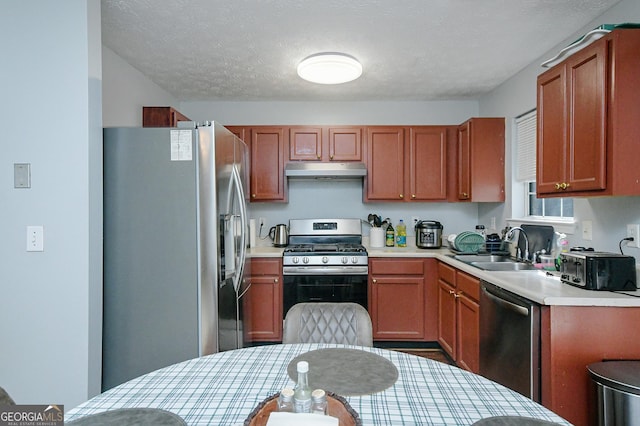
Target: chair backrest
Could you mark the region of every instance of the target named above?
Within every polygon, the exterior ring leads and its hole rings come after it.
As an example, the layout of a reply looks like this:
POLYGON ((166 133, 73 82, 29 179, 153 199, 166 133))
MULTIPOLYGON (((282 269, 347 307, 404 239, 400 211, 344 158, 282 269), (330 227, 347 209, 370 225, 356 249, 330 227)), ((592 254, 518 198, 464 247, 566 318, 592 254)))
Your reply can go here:
POLYGON ((318 303, 299 303, 295 305, 287 312, 284 322, 283 343, 335 343, 364 346, 373 346, 372 325, 368 312, 360 304, 348 302, 338 303, 316 302, 318 303))

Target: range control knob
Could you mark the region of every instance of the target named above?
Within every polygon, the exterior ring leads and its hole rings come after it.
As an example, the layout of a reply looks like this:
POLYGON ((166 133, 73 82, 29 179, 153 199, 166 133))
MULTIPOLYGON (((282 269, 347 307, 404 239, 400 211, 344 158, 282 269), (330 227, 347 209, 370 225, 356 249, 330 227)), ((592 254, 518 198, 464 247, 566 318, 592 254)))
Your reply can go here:
POLYGON ((351 258, 351 262, 354 264, 357 264, 358 262, 358 258, 355 256, 351 258))
POLYGON ((296 256, 292 258, 292 262, 295 264, 298 264, 299 262, 299 258, 296 256))
POLYGON ((326 264, 326 262, 327 264, 329 260, 327 256, 323 256, 322 258, 322 262, 326 264))
POLYGON ((304 258, 303 256, 303 262, 304 264, 308 264, 309 262, 309 258, 305 256, 304 258))
POLYGON ((342 257, 341 259, 341 263, 345 264, 348 263, 348 258, 346 257, 342 257))

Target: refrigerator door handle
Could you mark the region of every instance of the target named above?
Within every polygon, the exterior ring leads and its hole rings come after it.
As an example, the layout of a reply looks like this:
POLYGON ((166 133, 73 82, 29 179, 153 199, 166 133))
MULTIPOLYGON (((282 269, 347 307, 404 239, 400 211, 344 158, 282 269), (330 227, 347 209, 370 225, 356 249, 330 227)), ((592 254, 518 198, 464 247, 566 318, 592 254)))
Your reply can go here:
MULTIPOLYGON (((232 169, 231 178, 240 209, 239 220, 240 218, 240 243, 238 248, 239 252, 237 258, 234 251, 234 257, 237 262, 235 266, 235 272, 233 284, 237 294, 240 290, 240 288, 244 267, 244 263, 246 259, 246 238, 247 220, 246 203, 244 197, 244 192, 241 179, 236 165, 233 165, 232 169)), ((234 220, 233 227, 233 236, 235 242, 236 224, 234 220)))

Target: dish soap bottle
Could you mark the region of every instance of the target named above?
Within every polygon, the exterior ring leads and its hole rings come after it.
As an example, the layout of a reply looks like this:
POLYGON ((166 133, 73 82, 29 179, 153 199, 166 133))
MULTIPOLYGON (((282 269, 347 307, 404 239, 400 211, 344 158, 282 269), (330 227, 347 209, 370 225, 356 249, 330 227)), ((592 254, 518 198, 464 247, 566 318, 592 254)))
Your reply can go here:
POLYGON ((312 400, 311 395, 312 392, 308 383, 308 377, 309 365, 307 361, 299 361, 296 366, 298 378, 297 383, 294 389, 294 405, 296 413, 310 413, 312 400))
POLYGON ((568 244, 567 236, 563 233, 555 232, 557 236, 556 244, 557 248, 555 263, 556 270, 560 270, 560 265, 562 260, 561 253, 565 253, 569 251, 568 244))
POLYGON ((394 247, 395 243, 395 234, 394 229, 390 222, 389 222, 386 229, 385 246, 388 247, 394 247))
POLYGON ((398 247, 406 247, 407 243, 406 242, 406 226, 403 221, 401 218, 396 228, 397 235, 396 238, 396 242, 398 247))

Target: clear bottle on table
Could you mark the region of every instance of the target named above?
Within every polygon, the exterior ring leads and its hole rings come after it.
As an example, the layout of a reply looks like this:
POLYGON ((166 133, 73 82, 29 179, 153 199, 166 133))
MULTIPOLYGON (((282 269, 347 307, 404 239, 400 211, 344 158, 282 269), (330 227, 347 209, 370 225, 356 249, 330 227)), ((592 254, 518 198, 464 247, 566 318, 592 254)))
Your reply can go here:
POLYGON ((296 367, 298 376, 296 385, 294 389, 294 404, 296 413, 310 413, 312 400, 311 397, 311 390, 308 383, 308 377, 309 365, 307 361, 299 361, 296 367))
POLYGON ((327 409, 328 405, 327 401, 326 392, 321 389, 317 389, 312 392, 311 396, 312 398, 311 413, 316 414, 327 415, 327 409))
POLYGON ((294 401, 294 390, 289 388, 284 388, 280 393, 278 400, 278 411, 283 412, 295 412, 294 401))

